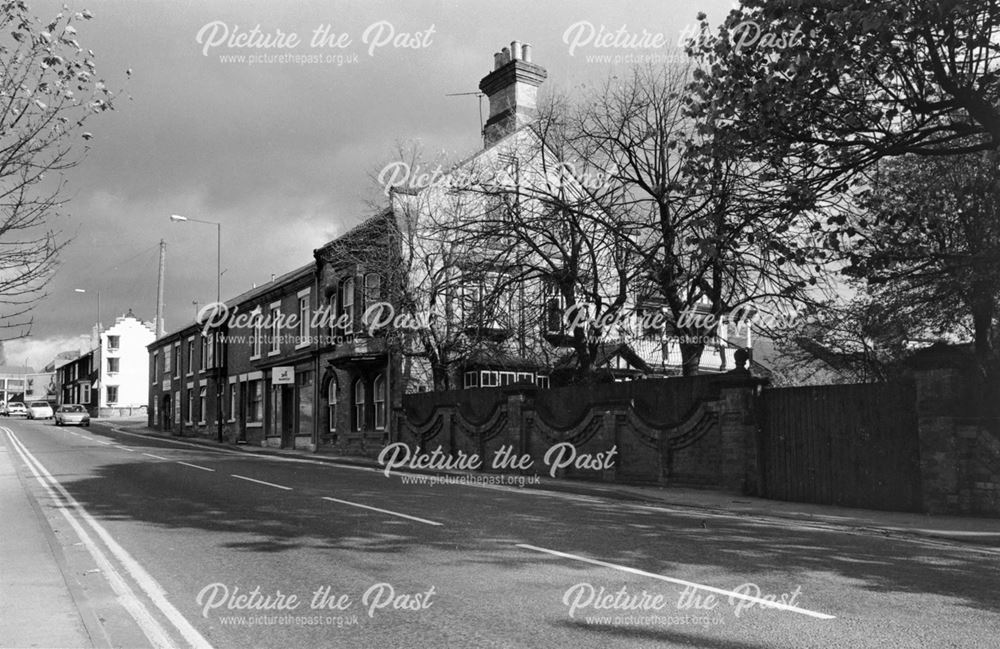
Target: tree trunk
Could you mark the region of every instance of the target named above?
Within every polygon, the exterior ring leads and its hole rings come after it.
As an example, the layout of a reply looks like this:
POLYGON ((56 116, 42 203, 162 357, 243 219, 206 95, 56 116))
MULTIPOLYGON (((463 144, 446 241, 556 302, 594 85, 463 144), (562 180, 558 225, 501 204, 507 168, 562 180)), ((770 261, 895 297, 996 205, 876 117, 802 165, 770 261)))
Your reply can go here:
POLYGON ((987 282, 975 282, 972 287, 971 306, 974 329, 974 345, 976 361, 980 371, 985 378, 993 374, 994 358, 992 340, 994 311, 993 294, 987 282))
POLYGON ((432 364, 432 375, 435 391, 444 391, 450 389, 450 378, 447 366, 438 363, 432 364))
POLYGON ((700 359, 705 346, 704 343, 681 343, 680 347, 682 359, 682 376, 693 376, 699 374, 700 359))

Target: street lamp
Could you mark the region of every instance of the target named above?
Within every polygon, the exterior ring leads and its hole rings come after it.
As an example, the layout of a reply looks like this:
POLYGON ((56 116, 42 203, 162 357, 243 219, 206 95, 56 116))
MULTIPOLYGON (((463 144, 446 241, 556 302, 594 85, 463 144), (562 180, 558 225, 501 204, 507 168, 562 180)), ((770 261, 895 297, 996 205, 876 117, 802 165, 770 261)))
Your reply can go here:
MULTIPOLYGON (((96 291, 97 301, 97 328, 98 334, 100 333, 101 301, 101 294, 99 290, 96 291)), ((73 290, 78 293, 87 293, 87 289, 77 288, 73 290)))
POLYGON ((190 218, 179 215, 173 214, 169 217, 172 222, 191 222, 215 225, 217 229, 217 271, 216 275, 217 281, 217 302, 221 302, 221 223, 219 222, 190 218))
MULTIPOLYGON (((222 405, 223 368, 222 363, 222 346, 217 344, 219 339, 216 335, 212 344, 217 346, 214 356, 216 364, 216 389, 217 397, 216 401, 217 419, 217 440, 220 444, 224 441, 223 430, 222 405)), ((217 230, 217 270, 216 274, 217 284, 217 305, 221 303, 221 223, 219 222, 190 218, 172 213, 169 218, 173 222, 191 222, 215 225, 217 230)))

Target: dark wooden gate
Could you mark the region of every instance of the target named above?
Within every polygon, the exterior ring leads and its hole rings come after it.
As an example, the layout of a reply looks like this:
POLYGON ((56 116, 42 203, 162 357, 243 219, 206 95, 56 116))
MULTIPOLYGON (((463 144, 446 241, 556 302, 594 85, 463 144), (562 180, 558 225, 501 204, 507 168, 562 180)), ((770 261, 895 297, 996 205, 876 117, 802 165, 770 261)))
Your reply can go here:
POLYGON ((817 386, 765 390, 762 395, 760 453, 764 497, 783 500, 900 511, 922 511, 915 391, 912 382, 817 386))

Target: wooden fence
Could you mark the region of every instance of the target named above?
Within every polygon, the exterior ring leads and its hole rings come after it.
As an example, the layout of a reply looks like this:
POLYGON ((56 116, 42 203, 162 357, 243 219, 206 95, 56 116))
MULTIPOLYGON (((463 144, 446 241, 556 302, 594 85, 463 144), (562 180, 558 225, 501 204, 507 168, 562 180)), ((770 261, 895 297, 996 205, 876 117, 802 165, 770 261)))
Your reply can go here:
POLYGON ((902 381, 877 384, 833 385, 763 390, 761 399, 758 455, 763 496, 783 500, 902 511, 922 511, 919 435, 913 382, 902 381))

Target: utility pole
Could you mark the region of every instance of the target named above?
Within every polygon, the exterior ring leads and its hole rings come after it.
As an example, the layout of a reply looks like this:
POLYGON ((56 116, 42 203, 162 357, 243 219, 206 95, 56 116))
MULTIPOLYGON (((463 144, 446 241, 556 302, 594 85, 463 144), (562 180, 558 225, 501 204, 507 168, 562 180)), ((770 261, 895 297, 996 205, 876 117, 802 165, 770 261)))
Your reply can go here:
POLYGON ((165 329, 163 316, 164 304, 164 286, 165 264, 165 252, 166 246, 165 241, 161 239, 159 247, 159 266, 158 275, 157 298, 155 321, 154 325, 157 337, 165 336, 165 329))

